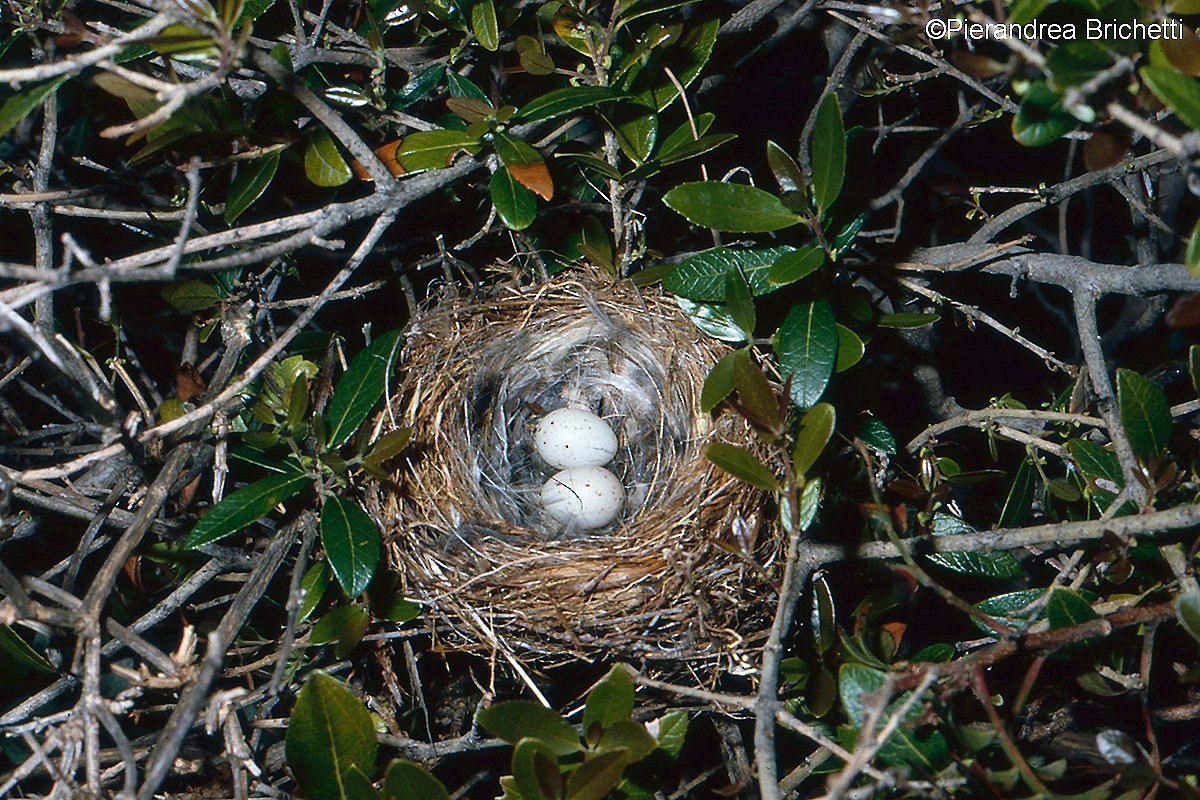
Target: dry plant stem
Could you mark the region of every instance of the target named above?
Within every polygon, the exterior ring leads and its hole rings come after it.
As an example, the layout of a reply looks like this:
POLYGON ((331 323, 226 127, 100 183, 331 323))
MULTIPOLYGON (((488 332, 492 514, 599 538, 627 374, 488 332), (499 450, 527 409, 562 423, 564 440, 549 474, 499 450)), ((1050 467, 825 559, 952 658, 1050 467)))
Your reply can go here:
MULTIPOLYGON (((970 410, 928 427, 906 445, 906 449, 913 454, 925 444, 952 430, 963 427, 972 427, 981 422, 985 423, 994 420, 1013 420, 1032 421, 1040 423, 1064 423, 1097 427, 1105 427, 1104 420, 1085 415, 1027 409, 984 408, 986 409, 970 410)), ((980 425, 981 430, 987 425, 980 425)))
POLYGON ((1010 736, 993 703, 987 687, 982 668, 976 668, 973 675, 973 688, 1003 748, 1011 761, 1018 769, 1029 788, 1043 797, 1052 797, 1053 795, 1041 781, 1020 752, 1010 736))
POLYGON ((25 83, 44 81, 62 75, 74 74, 107 60, 129 45, 155 36, 174 21, 172 15, 164 13, 156 16, 144 23, 134 30, 104 45, 77 57, 64 59, 30 67, 7 70, 0 70, 0 83, 6 83, 16 89, 25 83))
POLYGON ((1097 396, 1097 404, 1119 460, 1126 488, 1130 490, 1132 499, 1140 506, 1146 502, 1148 494, 1141 475, 1141 471, 1126 432, 1120 420, 1116 400, 1103 351, 1096 320, 1096 296, 1079 286, 1073 296, 1074 308, 1080 343, 1088 370, 1088 376, 1097 396))

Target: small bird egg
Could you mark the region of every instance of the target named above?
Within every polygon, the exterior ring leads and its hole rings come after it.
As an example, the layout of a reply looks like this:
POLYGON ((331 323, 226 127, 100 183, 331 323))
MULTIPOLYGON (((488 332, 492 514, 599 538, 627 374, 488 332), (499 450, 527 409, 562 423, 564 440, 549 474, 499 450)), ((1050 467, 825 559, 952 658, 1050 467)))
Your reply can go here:
POLYGON ((621 512, 625 499, 625 490, 618 478, 604 467, 588 466, 564 469, 553 476, 543 485, 541 495, 544 508, 551 517, 565 525, 573 525, 580 530, 592 530, 604 527, 613 522, 621 512))
POLYGON ((534 436, 534 447, 538 455, 550 465, 560 469, 578 467, 601 466, 610 462, 616 454, 618 445, 614 432, 600 417, 588 411, 574 408, 560 408, 545 415, 537 425, 534 436))

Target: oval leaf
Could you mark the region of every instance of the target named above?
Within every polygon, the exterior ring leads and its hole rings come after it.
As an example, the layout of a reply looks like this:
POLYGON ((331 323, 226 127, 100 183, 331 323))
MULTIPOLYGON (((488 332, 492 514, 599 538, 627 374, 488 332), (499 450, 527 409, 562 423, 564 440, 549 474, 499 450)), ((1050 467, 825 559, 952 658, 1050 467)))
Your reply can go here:
POLYGON ((803 478, 822 452, 830 439, 835 428, 836 412, 831 404, 822 402, 815 405, 806 413, 801 423, 801 427, 797 435, 792 456, 793 468, 798 478, 803 478))
POLYGON ((744 448, 724 443, 714 443, 707 446, 704 452, 707 459, 723 471, 753 486, 768 491, 778 491, 780 487, 776 476, 752 453, 744 448))
POLYGON ((323 187, 337 187, 350 180, 352 173, 329 133, 321 129, 311 140, 306 150, 304 159, 305 173, 313 184, 323 187))
POLYGON ((8 97, 0 107, 0 137, 4 136, 10 131, 52 94, 66 81, 69 76, 61 76, 8 97))
POLYGON ((365 591, 373 576, 380 557, 381 539, 375 523, 358 504, 331 495, 326 500, 321 512, 320 521, 321 540, 330 565, 347 596, 354 597, 365 591))
POLYGON ((413 133, 407 136, 396 151, 396 159, 405 171, 412 172, 442 168, 446 167, 457 153, 465 151, 473 155, 479 151, 478 139, 464 132, 451 130, 432 130, 413 133))
POLYGON ((820 247, 810 246, 801 248, 783 255, 772 264, 768 273, 768 280, 772 287, 788 285, 800 280, 817 270, 825 263, 825 253, 820 247))
POLYGON ((354 768, 366 774, 374 773, 377 745, 371 715, 361 701, 343 684, 322 672, 315 672, 304 684, 288 722, 285 744, 287 762, 298 783, 308 796, 341 800, 351 800, 348 773, 354 768))
POLYGON ((536 219, 536 199, 533 193, 515 179, 508 167, 500 166, 493 175, 489 183, 489 191, 492 202, 502 223, 511 230, 524 230, 536 219))
POLYGON ((495 6, 492 0, 480 0, 471 7, 471 18, 472 30, 479 42, 486 50, 494 52, 499 48, 499 33, 495 6))
POLYGON ((241 170, 228 191, 223 218, 227 224, 232 223, 246 211, 268 188, 277 171, 281 151, 277 150, 255 160, 241 170))
POLYGON ((786 317, 777 334, 777 352, 783 376, 791 378, 791 397, 799 408, 810 408, 819 401, 832 375, 836 360, 838 337, 832 308, 827 300, 819 300, 811 303, 795 306, 786 317))
POLYGON ((823 213, 831 207, 841 193, 845 174, 846 138, 840 105, 835 93, 829 92, 822 101, 818 109, 812 134, 811 149, 813 199, 818 210, 823 213))
POLYGON ((1126 432, 1135 455, 1144 460, 1157 457, 1166 447, 1172 426, 1169 403, 1161 388, 1138 373, 1128 369, 1117 369, 1117 393, 1121 422, 1126 432))
POLYGON ((748 351, 743 348, 729 353, 723 357, 713 366, 702 387, 700 401, 701 410, 706 413, 710 412, 718 406, 733 390, 735 386, 734 369, 735 360, 742 358, 748 358, 748 351))
POLYGON ((1193 129, 1200 129, 1200 86, 1195 79, 1166 68, 1148 66, 1140 69, 1140 75, 1153 94, 1177 115, 1179 119, 1193 129))
POLYGON ((423 800, 449 800, 449 795, 444 785, 424 768, 410 761, 397 758, 389 764, 383 782, 383 795, 386 800, 414 800, 419 797, 423 800))
POLYGON ((354 434, 383 394, 400 346, 401 331, 393 331, 378 338, 354 358, 334 390, 325 417, 326 427, 329 432, 327 443, 331 448, 342 444, 354 434))
POLYGON ((214 542, 239 531, 271 511, 275 506, 299 493, 311 479, 306 474, 295 472, 289 472, 259 480, 227 496, 207 513, 190 533, 186 544, 188 548, 196 548, 214 542))
POLYGON ((536 702, 516 700, 498 703, 477 713, 478 724, 505 741, 515 744, 525 737, 531 737, 540 740, 558 756, 570 755, 582 749, 578 736, 573 728, 557 713, 536 702))
POLYGON ((534 122, 546 120, 565 115, 581 109, 607 102, 632 99, 628 93, 615 88, 598 86, 577 86, 552 91, 532 100, 517 112, 517 116, 527 122, 534 122))
POLYGON ((754 296, 766 294, 775 288, 769 283, 768 274, 773 264, 788 254, 795 252, 791 247, 784 246, 751 250, 745 250, 728 247, 711 248, 684 259, 664 278, 663 285, 665 289, 679 296, 698 301, 726 301, 727 277, 731 272, 741 273, 754 296))
POLYGON ((738 232, 769 232, 792 226, 802 218, 788 209, 774 195, 751 186, 714 181, 683 183, 670 191, 664 197, 665 204, 695 224, 721 231, 738 232))
POLYGON ((628 671, 618 664, 612 668, 606 677, 591 690, 587 697, 583 718, 583 728, 586 734, 594 724, 599 724, 602 729, 606 729, 623 720, 629 720, 632 714, 634 703, 634 687, 628 671))

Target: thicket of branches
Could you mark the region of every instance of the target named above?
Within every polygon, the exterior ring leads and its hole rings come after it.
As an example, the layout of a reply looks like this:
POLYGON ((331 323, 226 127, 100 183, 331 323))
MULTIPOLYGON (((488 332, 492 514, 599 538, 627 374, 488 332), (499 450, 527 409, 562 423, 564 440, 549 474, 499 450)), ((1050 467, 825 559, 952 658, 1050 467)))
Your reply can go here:
MULTIPOLYGON (((1200 410, 1200 240, 1196 239, 1200 42, 1189 27, 1181 40, 1083 42, 937 38, 935 21, 1193 20, 1195 1, 862 3, 845 0, 565 0, 83 0, 61 3, 6 2, 0 28, 0 691, 0 796, 510 798, 1197 796, 1200 792, 1200 610, 1196 412, 1200 410), (788 541, 787 562, 770 567, 777 612, 758 661, 746 673, 693 677, 598 661, 545 670, 438 650, 438 612, 404 599, 357 490, 407 446, 406 431, 373 440, 370 429, 407 319, 436 285, 487 286, 496 263, 534 285, 582 266, 675 297, 683 315, 733 349, 704 386, 712 414, 743 414, 790 467, 772 470, 746 449, 710 450, 715 464, 758 488, 788 541)), ((713 531, 724 547, 754 554, 736 531, 713 531)))

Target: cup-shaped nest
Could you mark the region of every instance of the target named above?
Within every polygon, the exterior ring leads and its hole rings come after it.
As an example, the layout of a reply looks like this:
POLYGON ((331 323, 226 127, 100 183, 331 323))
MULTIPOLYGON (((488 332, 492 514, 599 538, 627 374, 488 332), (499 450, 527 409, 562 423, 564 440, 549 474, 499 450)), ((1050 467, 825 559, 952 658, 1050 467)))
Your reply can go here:
POLYGON ((412 322, 401 357, 399 385, 376 423, 377 436, 402 425, 411 429, 413 442, 397 460, 393 478, 368 488, 368 502, 390 541, 390 555, 407 596, 425 605, 443 646, 459 649, 498 649, 509 659, 544 661, 603 653, 629 658, 740 667, 764 640, 783 546, 763 493, 717 470, 703 456, 704 445, 719 440, 762 450, 749 426, 734 413, 714 415, 700 411, 700 392, 709 370, 729 348, 705 336, 662 294, 577 273, 535 286, 506 281, 480 296, 447 290, 412 322), (541 415, 566 406, 586 408, 605 420, 617 435, 619 449, 609 468, 622 482, 628 499, 617 521, 599 530, 580 530, 556 521, 542 508, 541 487, 557 470, 538 457, 532 440, 541 415))

